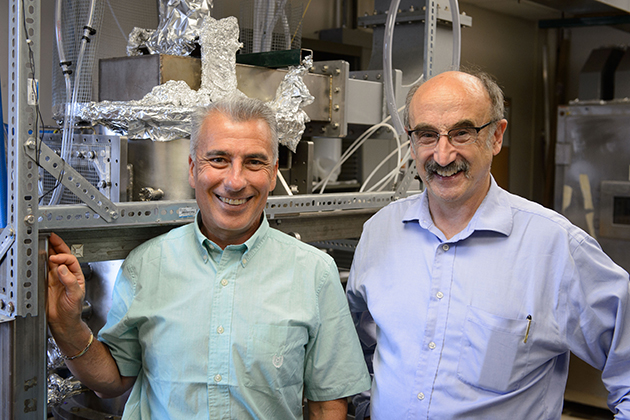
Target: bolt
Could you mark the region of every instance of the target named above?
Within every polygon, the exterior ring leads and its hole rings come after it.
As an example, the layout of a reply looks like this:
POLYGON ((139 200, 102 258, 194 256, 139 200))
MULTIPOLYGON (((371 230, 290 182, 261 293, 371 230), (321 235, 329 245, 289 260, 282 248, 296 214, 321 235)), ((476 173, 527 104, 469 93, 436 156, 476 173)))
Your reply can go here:
POLYGON ((320 129, 322 133, 326 132, 326 127, 324 126, 322 126, 321 129, 320 129))
POLYGON ((36 145, 35 141, 31 138, 29 138, 25 143, 25 147, 26 147, 30 150, 34 150, 36 146, 36 145))
POLYGON ((363 80, 368 80, 369 76, 366 74, 364 74, 363 78, 365 79, 363 80))
POLYGON ((412 4, 409 9, 410 12, 414 12, 415 10, 414 6, 412 4))
POLYGON ((30 214, 31 215, 27 215, 24 219, 24 221, 27 225, 31 225, 35 222, 35 218, 34 215, 30 214))
POLYGON ((338 75, 341 73, 341 69, 337 68, 335 70, 335 74, 338 75))
POLYGON ((335 87, 334 89, 334 93, 338 93, 340 92, 340 88, 339 87, 335 87))
POLYGON ((381 74, 377 74, 376 79, 379 80, 381 79, 382 75, 381 74))
POLYGON ((119 216, 119 213, 117 211, 113 210, 109 212, 109 213, 113 220, 117 220, 119 216))
POLYGON ((332 124, 332 126, 334 129, 338 129, 339 127, 339 123, 336 123, 336 122, 332 124))
POLYGON ((13 303, 11 302, 9 302, 7 306, 7 310, 9 314, 12 314, 13 313, 15 308, 14 307, 13 303))
POLYGON ((333 108, 335 112, 336 111, 339 111, 340 107, 338 104, 335 104, 333 108))
POLYGON ((329 68, 329 66, 328 65, 324 65, 323 67, 322 65, 322 70, 323 72, 327 72, 329 68))

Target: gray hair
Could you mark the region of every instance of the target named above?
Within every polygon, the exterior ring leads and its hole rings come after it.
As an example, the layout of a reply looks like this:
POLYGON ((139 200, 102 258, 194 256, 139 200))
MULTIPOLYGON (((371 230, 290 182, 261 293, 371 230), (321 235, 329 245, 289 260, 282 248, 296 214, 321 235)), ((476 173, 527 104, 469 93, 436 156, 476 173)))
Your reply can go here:
MULTIPOLYGON (((491 113, 491 120, 500 120, 504 117, 505 109, 503 92, 492 75, 484 72, 474 70, 462 69, 461 72, 476 77, 481 83, 490 97, 491 105, 490 111, 491 113)), ((410 104, 414 95, 420 86, 425 82, 424 78, 422 78, 413 85, 407 95, 404 112, 404 123, 406 127, 410 127, 409 114, 409 110, 410 104)))
POLYGON ((196 151, 203 123, 207 117, 213 113, 219 113, 227 117, 234 122, 247 122, 253 120, 263 120, 269 127, 271 134, 270 142, 271 141, 273 164, 275 164, 278 158, 278 153, 279 141, 277 129, 277 122, 274 112, 265 103, 260 100, 246 97, 229 97, 216 101, 205 107, 201 108, 194 113, 192 117, 190 149, 190 155, 194 159, 196 155, 196 151))

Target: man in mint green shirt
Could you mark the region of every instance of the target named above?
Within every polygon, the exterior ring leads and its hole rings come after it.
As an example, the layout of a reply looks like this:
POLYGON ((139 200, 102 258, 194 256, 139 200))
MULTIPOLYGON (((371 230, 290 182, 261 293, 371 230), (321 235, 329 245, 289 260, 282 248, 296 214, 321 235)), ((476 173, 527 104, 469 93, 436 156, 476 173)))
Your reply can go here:
POLYGON ((264 103, 250 98, 217 102, 197 116, 192 132, 189 179, 200 209, 194 222, 149 241, 133 251, 124 262, 114 288, 113 303, 106 324, 96 340, 80 318, 85 283, 79 265, 59 236, 51 236, 48 316, 50 328, 62 352, 68 356, 67 365, 78 379, 104 397, 116 396, 133 387, 122 419, 302 419, 302 396, 308 398, 309 419, 346 419, 346 397, 369 389, 370 381, 335 265, 328 255, 269 227, 263 212, 268 194, 274 188, 277 169, 277 136, 274 116, 264 103))

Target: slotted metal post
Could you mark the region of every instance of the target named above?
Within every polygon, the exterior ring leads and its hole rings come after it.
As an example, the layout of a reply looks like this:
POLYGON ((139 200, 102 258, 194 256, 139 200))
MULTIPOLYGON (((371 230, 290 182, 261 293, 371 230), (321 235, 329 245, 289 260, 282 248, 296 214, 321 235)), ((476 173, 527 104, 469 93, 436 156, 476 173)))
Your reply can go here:
POLYGON ((8 187, 7 200, 8 206, 7 229, 11 229, 14 239, 4 258, 2 275, 0 279, 0 363, 1 392, 0 419, 46 419, 47 415, 45 291, 45 243, 39 244, 37 215, 38 211, 37 166, 26 154, 24 146, 27 141, 38 141, 39 130, 36 105, 38 100, 38 85, 40 66, 40 0, 9 0, 9 8, 8 119, 9 124, 8 141, 8 187))

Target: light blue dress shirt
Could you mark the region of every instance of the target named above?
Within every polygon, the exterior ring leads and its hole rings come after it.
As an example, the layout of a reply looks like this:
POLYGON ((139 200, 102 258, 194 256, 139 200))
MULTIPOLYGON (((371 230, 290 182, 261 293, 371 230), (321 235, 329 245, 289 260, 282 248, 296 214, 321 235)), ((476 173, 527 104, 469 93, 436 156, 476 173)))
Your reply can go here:
POLYGON ((124 262, 114 287, 113 304, 99 338, 109 346, 122 376, 137 376, 122 419, 301 419, 303 393, 309 400, 321 401, 337 399, 370 389, 369 377, 335 264, 330 256, 270 227, 264 216, 261 226, 246 243, 221 249, 205 237, 194 223, 175 229, 136 248, 124 262))
MULTIPOLYGON (((388 205, 367 222, 355 255, 346 293, 373 375, 370 410, 373 420, 404 419, 528 419, 560 419, 567 376, 570 351, 599 370, 609 393, 608 404, 619 419, 630 419, 630 319, 628 274, 606 257, 594 239, 557 213, 500 189, 493 179, 489 193, 466 228, 449 240, 434 226, 429 212, 426 192, 388 205)), ((357 397, 359 419, 367 409, 369 392, 357 397)))

